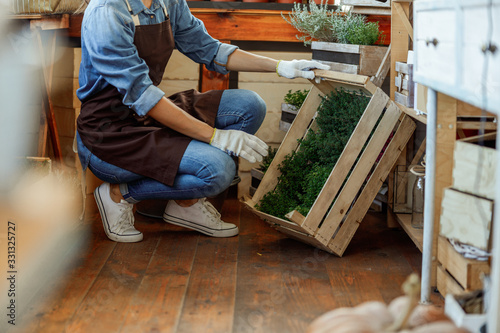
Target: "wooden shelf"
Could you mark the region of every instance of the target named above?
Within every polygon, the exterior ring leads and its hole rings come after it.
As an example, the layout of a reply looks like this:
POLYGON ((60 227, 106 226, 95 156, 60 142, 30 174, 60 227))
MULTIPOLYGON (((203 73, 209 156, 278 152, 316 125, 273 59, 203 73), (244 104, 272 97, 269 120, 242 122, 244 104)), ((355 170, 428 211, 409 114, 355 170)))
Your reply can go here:
POLYGON ((410 237, 417 247, 422 253, 423 250, 423 229, 417 229, 412 227, 411 224, 411 214, 395 214, 397 220, 401 226, 410 237))
POLYGON ((396 102, 397 106, 405 113, 414 119, 424 124, 425 124, 427 123, 427 119, 426 115, 418 114, 417 113, 415 109, 411 108, 408 107, 396 102))
MULTIPOLYGON (((239 1, 233 2, 188 1, 188 5, 193 15, 203 21, 205 27, 211 36, 224 42, 239 41, 282 42, 286 42, 303 43, 296 38, 297 30, 283 19, 282 14, 290 13, 294 4, 268 3, 248 3, 239 1)), ((380 31, 386 36, 381 41, 383 45, 389 45, 391 41, 391 21, 389 15, 367 15, 367 21, 372 22, 378 22, 380 31)), ((83 14, 70 15, 69 23, 68 36, 79 38, 83 14)), ((333 10, 337 6, 331 6, 333 10)))
POLYGON ((53 15, 35 14, 17 14, 15 15, 9 15, 7 18, 17 20, 24 20, 29 21, 31 28, 39 28, 43 30, 69 29, 70 22, 70 14, 57 14, 53 15))

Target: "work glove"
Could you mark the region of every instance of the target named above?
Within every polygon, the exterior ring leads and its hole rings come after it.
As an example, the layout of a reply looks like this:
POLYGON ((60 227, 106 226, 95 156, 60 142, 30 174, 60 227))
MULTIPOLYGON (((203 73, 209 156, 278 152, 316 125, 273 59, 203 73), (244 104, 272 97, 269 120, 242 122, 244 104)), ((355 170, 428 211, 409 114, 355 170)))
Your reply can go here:
POLYGON ((210 141, 210 145, 220 149, 233 156, 239 156, 249 161, 250 163, 261 162, 264 156, 267 156, 268 152, 268 145, 255 136, 239 130, 226 130, 214 129, 214 133, 210 141))
POLYGON ((277 65, 276 71, 279 76, 291 79, 299 77, 307 79, 314 79, 315 75, 311 70, 315 68, 325 70, 330 69, 329 65, 325 65, 315 61, 303 60, 296 60, 288 61, 280 60, 277 65))

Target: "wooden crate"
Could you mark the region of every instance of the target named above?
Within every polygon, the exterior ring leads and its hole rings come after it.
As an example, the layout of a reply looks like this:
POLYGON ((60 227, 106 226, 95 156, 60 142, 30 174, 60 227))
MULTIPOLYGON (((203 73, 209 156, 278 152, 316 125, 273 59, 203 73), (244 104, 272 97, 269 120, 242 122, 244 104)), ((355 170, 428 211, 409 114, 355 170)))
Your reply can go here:
POLYGON ((437 269, 437 288, 441 295, 453 294, 454 295, 460 295, 465 293, 465 291, 461 285, 448 273, 444 267, 438 264, 437 269))
POLYGON ((456 190, 452 188, 445 188, 441 207, 440 226, 440 234, 448 238, 455 239, 463 243, 471 245, 483 250, 488 251, 493 211, 493 201, 491 200, 479 197, 456 190))
POLYGON ((249 189, 249 195, 252 196, 255 194, 256 190, 260 184, 264 176, 264 172, 256 168, 252 168, 250 171, 251 177, 251 183, 249 189))
POLYGON ((455 144, 454 157, 453 180, 453 188, 468 193, 494 200, 495 196, 496 172, 496 150, 491 148, 483 147, 469 143, 457 141, 455 144))
POLYGON ((314 41, 311 45, 312 55, 312 59, 320 62, 329 65, 331 70, 352 74, 356 74, 370 76, 375 76, 387 52, 388 48, 383 46, 367 45, 361 45, 345 44, 325 42, 318 42, 314 41))
POLYGON ((345 250, 391 169, 415 129, 415 123, 398 108, 383 91, 370 82, 370 77, 330 71, 316 71, 316 76, 322 78, 321 83, 315 83, 276 154, 260 185, 252 198, 248 198, 245 203, 253 212, 278 230, 292 237, 342 257, 345 250), (322 96, 339 87, 352 91, 362 91, 372 97, 334 168, 307 216, 303 216, 295 210, 287 215, 288 221, 259 211, 255 207, 266 193, 274 189, 278 181, 279 174, 278 165, 284 160, 285 156, 298 148, 297 140, 305 136, 310 126, 314 126, 312 119, 321 102, 322 96), (392 134, 392 140, 386 145, 392 134), (370 137, 373 130, 374 134, 370 137))
POLYGON ((487 261, 480 261, 466 258, 456 251, 449 241, 441 235, 438 240, 438 260, 441 264, 443 269, 445 269, 460 285, 466 291, 471 291, 481 289, 483 288, 482 282, 480 278, 482 274, 489 274, 490 270, 490 267, 487 261))
POLYGON ((281 117, 279 125, 279 129, 285 132, 289 129, 295 118, 298 112, 298 111, 295 106, 289 104, 283 103, 281 105, 281 117))
POLYGON ((395 62, 395 69, 396 73, 395 80, 396 89, 395 94, 395 102, 401 104, 410 108, 414 108, 414 92, 413 69, 413 65, 401 62, 395 62))

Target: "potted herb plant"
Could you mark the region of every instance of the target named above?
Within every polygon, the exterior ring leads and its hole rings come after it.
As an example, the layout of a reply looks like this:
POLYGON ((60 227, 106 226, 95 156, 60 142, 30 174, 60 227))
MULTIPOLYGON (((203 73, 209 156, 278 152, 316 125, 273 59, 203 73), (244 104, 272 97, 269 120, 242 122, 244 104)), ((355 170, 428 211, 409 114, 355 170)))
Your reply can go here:
POLYGON ((298 90, 293 93, 290 89, 284 97, 284 102, 281 106, 281 119, 279 125, 280 130, 287 132, 299 110, 306 98, 309 91, 305 89, 303 90, 298 90))
POLYGON ((344 13, 339 10, 329 9, 327 3, 317 4, 310 0, 309 5, 303 5, 299 3, 295 3, 291 13, 287 16, 282 15, 286 22, 295 27, 301 35, 297 35, 298 40, 303 41, 305 45, 311 44, 313 55, 313 60, 328 64, 332 70, 355 74, 371 76, 375 75, 388 47, 373 45, 385 36, 380 33, 378 22, 368 22, 366 16, 355 14, 351 12, 344 13))

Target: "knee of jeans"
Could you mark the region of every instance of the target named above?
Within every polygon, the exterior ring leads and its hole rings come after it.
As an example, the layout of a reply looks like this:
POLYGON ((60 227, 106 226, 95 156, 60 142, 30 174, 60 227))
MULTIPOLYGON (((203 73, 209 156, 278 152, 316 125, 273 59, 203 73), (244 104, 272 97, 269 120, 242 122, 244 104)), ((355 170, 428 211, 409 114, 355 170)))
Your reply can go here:
POLYGON ((266 115, 267 107, 264 100, 257 93, 253 91, 248 91, 248 95, 249 109, 253 111, 253 119, 256 125, 260 126, 264 120, 264 119, 266 115))
POLYGON ((230 156, 226 154, 225 158, 219 159, 219 163, 213 164, 211 166, 210 179, 206 182, 205 195, 207 197, 211 197, 219 194, 229 187, 236 174, 236 167, 234 162, 230 156))

